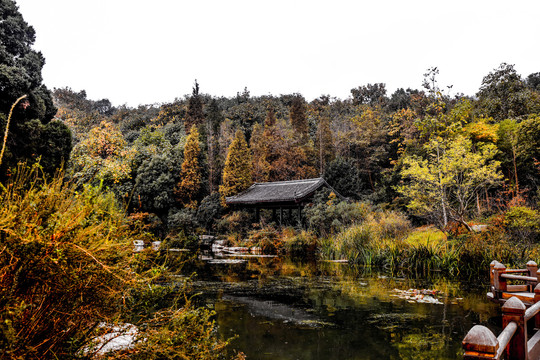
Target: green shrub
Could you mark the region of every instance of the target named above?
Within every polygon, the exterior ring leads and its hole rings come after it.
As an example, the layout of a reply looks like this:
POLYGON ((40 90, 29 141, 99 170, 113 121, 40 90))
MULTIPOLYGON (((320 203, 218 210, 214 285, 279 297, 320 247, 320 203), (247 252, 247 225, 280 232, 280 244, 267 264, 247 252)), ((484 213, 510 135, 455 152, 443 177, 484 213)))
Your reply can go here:
POLYGON ((375 213, 373 220, 369 222, 376 232, 379 239, 403 240, 410 234, 412 227, 406 216, 401 213, 392 211, 382 211, 384 212, 375 213))
POLYGON ((319 235, 324 236, 338 232, 355 223, 362 222, 371 211, 371 207, 366 203, 341 201, 332 193, 328 194, 323 191, 315 197, 313 206, 304 209, 304 214, 310 228, 319 235))
POLYGON ((181 209, 170 209, 167 221, 169 230, 172 234, 183 231, 187 233, 191 233, 194 232, 197 225, 196 213, 194 210, 187 208, 181 209))
POLYGON ((234 233, 241 234, 246 234, 250 228, 252 223, 252 215, 245 211, 235 211, 230 213, 229 213, 222 217, 217 224, 217 232, 224 234, 230 234, 234 233))
POLYGON ((207 230, 213 230, 213 226, 218 218, 223 214, 223 208, 221 202, 220 194, 217 191, 202 200, 197 210, 197 222, 207 230))
POLYGON ((175 234, 171 234, 167 237, 161 247, 168 249, 172 248, 179 249, 191 249, 193 250, 198 248, 199 244, 199 240, 197 236, 192 234, 190 235, 186 235, 185 231, 181 230, 180 232, 175 234))
POLYGON ((528 242, 536 242, 540 241, 540 212, 536 210, 523 206, 516 206, 509 209, 504 216, 504 225, 507 230, 513 239, 528 242))

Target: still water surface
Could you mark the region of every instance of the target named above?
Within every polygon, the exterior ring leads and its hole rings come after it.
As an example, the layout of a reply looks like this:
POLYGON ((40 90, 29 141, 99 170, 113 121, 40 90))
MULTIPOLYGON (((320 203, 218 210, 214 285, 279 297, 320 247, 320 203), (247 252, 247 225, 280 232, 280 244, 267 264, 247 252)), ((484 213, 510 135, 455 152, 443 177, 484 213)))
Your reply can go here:
POLYGON ((249 359, 415 359, 462 359, 461 341, 472 326, 479 323, 488 326, 496 333, 500 332, 500 314, 498 305, 488 302, 485 296, 486 286, 483 281, 459 282, 435 276, 428 279, 394 274, 375 273, 341 264, 320 262, 300 263, 278 258, 249 258, 244 263, 201 263, 193 285, 195 291, 202 294, 197 297, 199 304, 215 310, 219 334, 224 338, 236 337, 231 344, 234 348, 245 353, 249 359))

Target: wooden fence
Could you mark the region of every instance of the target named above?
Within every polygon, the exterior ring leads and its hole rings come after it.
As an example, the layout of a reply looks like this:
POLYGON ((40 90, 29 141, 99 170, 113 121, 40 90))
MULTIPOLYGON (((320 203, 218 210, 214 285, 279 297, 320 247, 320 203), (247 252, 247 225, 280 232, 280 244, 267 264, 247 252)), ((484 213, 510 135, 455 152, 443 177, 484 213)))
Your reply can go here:
POLYGON ((527 332, 527 324, 529 320, 535 320, 534 326, 536 329, 540 328, 540 290, 538 268, 535 262, 527 262, 527 269, 508 269, 501 263, 493 261, 490 268, 491 293, 487 295, 494 300, 505 302, 502 307, 503 319, 503 330, 497 338, 486 326, 477 325, 472 328, 463 340, 464 359, 500 359, 504 358, 508 360, 540 360, 540 330, 536 332, 530 339, 527 332), (509 280, 523 283, 512 285, 508 284, 509 280), (527 275, 515 275, 523 272, 527 275), (528 310, 526 304, 530 305, 528 310))
POLYGON ((487 294, 490 299, 503 302, 513 296, 517 297, 524 302, 529 304, 536 303, 534 299, 534 289, 539 282, 540 276, 537 264, 533 261, 529 261, 527 264, 526 269, 508 269, 501 263, 494 261, 490 265, 490 273, 491 291, 487 294), (509 284, 509 281, 519 281, 522 283, 514 285, 509 284))

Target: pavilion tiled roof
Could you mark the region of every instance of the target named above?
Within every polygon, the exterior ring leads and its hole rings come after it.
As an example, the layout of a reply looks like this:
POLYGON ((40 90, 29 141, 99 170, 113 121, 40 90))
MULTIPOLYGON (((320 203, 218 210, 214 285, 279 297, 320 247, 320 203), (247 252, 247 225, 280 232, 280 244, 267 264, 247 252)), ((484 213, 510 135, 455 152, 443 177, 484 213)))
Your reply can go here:
POLYGON ((298 203, 312 195, 316 191, 323 187, 328 187, 340 197, 342 197, 322 178, 315 178, 311 179, 258 183, 254 183, 250 188, 234 196, 225 198, 228 205, 251 205, 261 203, 298 203))

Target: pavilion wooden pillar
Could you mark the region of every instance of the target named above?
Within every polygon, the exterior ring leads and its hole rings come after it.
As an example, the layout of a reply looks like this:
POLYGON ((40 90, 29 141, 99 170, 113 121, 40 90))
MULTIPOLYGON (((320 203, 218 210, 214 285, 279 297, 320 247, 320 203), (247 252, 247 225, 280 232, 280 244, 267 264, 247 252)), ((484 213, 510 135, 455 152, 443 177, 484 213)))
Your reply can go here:
POLYGON ((283 209, 281 206, 279 209, 279 225, 282 226, 283 220, 283 209))
POLYGON ((257 205, 255 209, 256 222, 259 223, 260 221, 260 209, 257 205))
POLYGON ((290 225, 293 224, 293 220, 292 215, 293 217, 292 209, 293 208, 289 207, 288 212, 288 218, 287 222, 289 226, 290 225))

